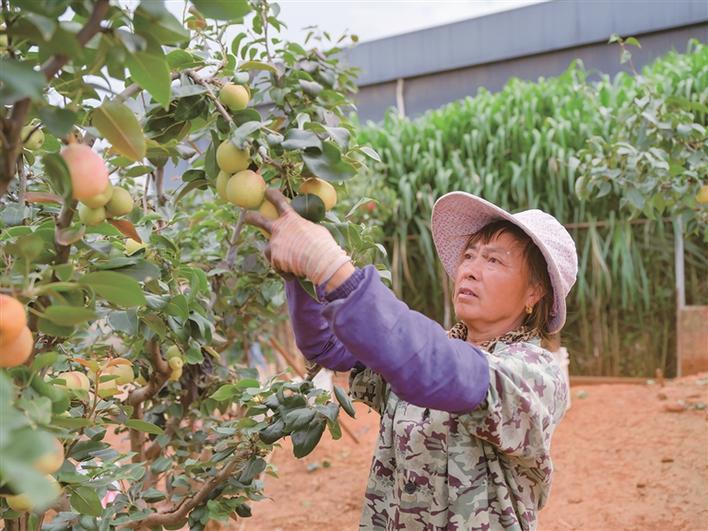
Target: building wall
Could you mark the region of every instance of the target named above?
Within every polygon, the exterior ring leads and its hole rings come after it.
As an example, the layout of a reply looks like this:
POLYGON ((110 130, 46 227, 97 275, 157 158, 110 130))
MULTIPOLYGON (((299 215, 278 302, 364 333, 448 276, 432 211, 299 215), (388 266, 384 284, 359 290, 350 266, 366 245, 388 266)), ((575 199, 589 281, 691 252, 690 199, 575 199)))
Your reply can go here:
POLYGON ((359 80, 360 91, 355 97, 361 121, 380 120, 388 108, 396 106, 397 79, 403 79, 403 99, 406 115, 414 117, 445 104, 475 94, 480 87, 498 91, 511 76, 528 80, 559 75, 575 58, 582 59, 587 69, 613 75, 628 66, 619 64, 619 46, 606 44, 611 35, 636 36, 643 48, 632 50, 634 64, 640 68, 670 50, 684 51, 692 38, 708 43, 708 2, 642 2, 623 0, 612 2, 574 2, 559 0, 361 44, 349 52, 348 61, 362 70, 359 80))

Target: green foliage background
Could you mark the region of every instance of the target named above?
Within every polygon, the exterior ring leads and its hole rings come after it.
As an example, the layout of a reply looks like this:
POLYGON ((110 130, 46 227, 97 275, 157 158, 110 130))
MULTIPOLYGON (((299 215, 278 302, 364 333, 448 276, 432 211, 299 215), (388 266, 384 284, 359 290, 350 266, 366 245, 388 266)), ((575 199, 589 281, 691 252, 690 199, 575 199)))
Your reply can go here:
MULTIPOLYGON (((372 217, 381 223, 390 252, 394 290, 414 308, 448 325, 453 318, 446 276, 438 262, 430 235, 429 221, 434 201, 445 192, 461 190, 477 194, 511 211, 538 207, 551 213, 568 227, 578 247, 580 266, 578 281, 570 296, 568 320, 562 339, 571 352, 571 371, 576 374, 648 375, 661 367, 668 375, 675 372, 675 311, 673 229, 669 219, 680 214, 687 226, 686 253, 687 304, 708 303, 708 261, 705 250, 708 209, 697 204, 695 196, 708 172, 705 126, 708 97, 708 47, 693 41, 686 54, 669 53, 636 75, 625 73, 591 82, 583 65, 576 61, 560 76, 531 83, 512 78, 498 94, 481 89, 477 95, 429 112, 417 120, 401 119, 392 111, 381 124, 369 124, 361 129, 358 140, 375 148, 383 159, 357 195, 367 195, 380 201, 372 217)), ((623 61, 629 58, 623 44, 623 61)))

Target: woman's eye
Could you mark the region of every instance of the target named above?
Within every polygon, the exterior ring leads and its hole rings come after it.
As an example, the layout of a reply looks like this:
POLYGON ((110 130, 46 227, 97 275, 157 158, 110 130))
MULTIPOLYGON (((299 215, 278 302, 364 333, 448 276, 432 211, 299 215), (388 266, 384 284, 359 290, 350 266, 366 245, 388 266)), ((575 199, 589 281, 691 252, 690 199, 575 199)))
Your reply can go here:
POLYGON ((488 257, 488 262, 494 264, 499 263, 498 259, 494 257, 488 257))

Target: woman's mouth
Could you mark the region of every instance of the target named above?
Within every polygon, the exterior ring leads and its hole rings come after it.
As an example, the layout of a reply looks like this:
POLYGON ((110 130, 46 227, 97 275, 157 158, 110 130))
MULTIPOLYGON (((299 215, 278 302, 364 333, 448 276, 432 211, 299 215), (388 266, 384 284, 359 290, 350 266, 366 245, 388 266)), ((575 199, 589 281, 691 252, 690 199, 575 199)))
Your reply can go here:
POLYGON ((477 298, 477 294, 472 290, 468 288, 462 288, 458 289, 458 298, 477 298))

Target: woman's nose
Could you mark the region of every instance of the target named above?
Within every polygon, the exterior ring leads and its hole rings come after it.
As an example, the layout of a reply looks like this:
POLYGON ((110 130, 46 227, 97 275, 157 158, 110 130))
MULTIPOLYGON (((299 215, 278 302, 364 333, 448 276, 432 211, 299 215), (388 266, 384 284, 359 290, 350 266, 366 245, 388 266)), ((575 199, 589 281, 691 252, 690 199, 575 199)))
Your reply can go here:
POLYGON ((479 255, 474 257, 471 257, 463 262, 462 266, 463 268, 463 275, 467 278, 479 279, 482 271, 481 263, 479 255))

